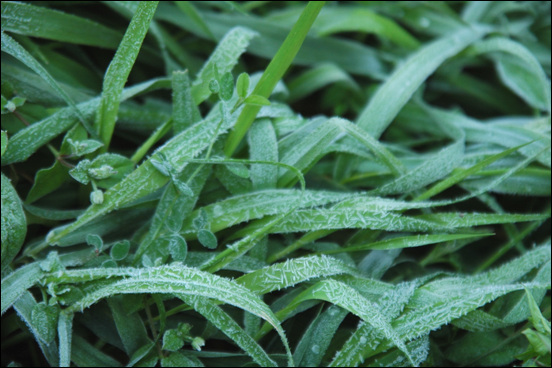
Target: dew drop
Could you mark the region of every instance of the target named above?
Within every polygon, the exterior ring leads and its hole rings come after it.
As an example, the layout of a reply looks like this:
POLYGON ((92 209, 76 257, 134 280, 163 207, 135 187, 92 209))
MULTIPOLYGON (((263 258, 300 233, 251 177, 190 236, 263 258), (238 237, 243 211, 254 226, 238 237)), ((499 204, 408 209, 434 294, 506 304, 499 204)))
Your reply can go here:
POLYGON ((419 19, 419 24, 422 28, 426 28, 429 27, 431 22, 430 21, 428 18, 423 17, 419 19))
POLYGON ((316 354, 318 354, 320 351, 320 347, 317 345, 313 345, 311 348, 312 352, 316 354))
POLYGON ((215 205, 213 209, 213 213, 215 217, 218 217, 223 215, 223 211, 222 206, 218 205, 215 205))

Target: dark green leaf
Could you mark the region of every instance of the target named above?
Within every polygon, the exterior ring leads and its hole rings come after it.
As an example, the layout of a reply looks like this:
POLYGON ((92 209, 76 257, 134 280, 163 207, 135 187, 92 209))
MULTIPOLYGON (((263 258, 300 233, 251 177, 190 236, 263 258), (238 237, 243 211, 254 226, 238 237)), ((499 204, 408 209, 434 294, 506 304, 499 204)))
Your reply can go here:
POLYGON ((26 235, 27 229, 27 225, 20 198, 18 197, 17 193, 11 184, 9 179, 1 173, 1 238, 1 266, 2 272, 8 266, 18 253, 22 245, 26 235))
POLYGON ((198 231, 198 239, 201 244, 206 247, 210 249, 214 249, 217 247, 218 243, 216 236, 210 231, 206 229, 202 229, 198 231))
POLYGON ((119 261, 125 259, 128 254, 130 247, 130 243, 128 240, 124 240, 113 244, 110 251, 110 255, 115 261, 119 261))
POLYGON ((236 84, 237 94, 239 98, 244 99, 248 94, 250 82, 250 78, 248 74, 244 72, 245 73, 242 73, 238 76, 236 84))

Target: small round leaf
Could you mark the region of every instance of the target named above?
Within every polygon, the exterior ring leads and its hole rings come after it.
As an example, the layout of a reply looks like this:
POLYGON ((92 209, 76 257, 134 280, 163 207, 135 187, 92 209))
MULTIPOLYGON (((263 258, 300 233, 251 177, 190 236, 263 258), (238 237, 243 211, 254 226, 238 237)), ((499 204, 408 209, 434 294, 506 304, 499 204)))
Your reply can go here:
POLYGON ((59 312, 59 307, 47 305, 43 302, 37 304, 32 308, 31 315, 31 322, 32 326, 37 333, 38 337, 42 340, 47 344, 53 342, 56 336, 57 327, 59 312))
POLYGON ((128 254, 130 247, 130 243, 128 240, 124 240, 114 244, 111 248, 110 253, 111 258, 114 260, 119 261, 125 259, 128 254))
POLYGON ((216 236, 209 230, 205 229, 201 229, 198 233, 198 239, 201 244, 206 247, 210 249, 215 249, 217 246, 218 242, 216 236))
POLYGON ((164 333, 163 338, 163 342, 162 349, 170 351, 177 351, 182 348, 184 344, 184 340, 183 340, 182 335, 178 330, 174 329, 169 329, 164 333))
POLYGON ((172 234, 169 239, 169 250, 172 257, 175 261, 184 262, 187 256, 187 245, 186 241, 183 237, 178 234, 172 234))
POLYGON ((250 78, 248 74, 244 72, 239 75, 236 84, 237 91, 238 97, 243 99, 247 96, 250 83, 250 78))
POLYGON ((26 235, 27 225, 21 202, 15 190, 7 177, 1 174, 1 262, 1 266, 2 270, 10 264, 21 248, 26 235))

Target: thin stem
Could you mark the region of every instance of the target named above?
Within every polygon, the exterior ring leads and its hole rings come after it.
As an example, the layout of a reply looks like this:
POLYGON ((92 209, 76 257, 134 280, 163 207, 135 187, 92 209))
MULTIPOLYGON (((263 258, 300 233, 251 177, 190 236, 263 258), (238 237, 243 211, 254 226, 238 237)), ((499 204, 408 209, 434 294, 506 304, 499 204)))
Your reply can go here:
MULTIPOLYGON (((253 94, 268 98, 278 82, 283 76, 291 64, 305 39, 308 32, 326 1, 311 1, 307 5, 274 57, 271 61, 254 89, 253 94)), ((260 110, 261 106, 247 104, 244 108, 241 113, 233 130, 230 134, 226 142, 224 152, 227 157, 231 156, 252 124, 260 110)))

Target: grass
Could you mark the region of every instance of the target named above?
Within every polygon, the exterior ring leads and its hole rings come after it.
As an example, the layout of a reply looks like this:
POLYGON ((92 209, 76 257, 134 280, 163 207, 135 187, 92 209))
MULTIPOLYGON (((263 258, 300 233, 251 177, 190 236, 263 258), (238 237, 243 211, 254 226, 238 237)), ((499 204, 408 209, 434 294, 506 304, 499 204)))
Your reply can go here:
POLYGON ((550 2, 182 2, 30 3, 2 2, 2 365, 101 366, 550 366, 550 291, 551 281, 550 195, 551 191, 550 2))

